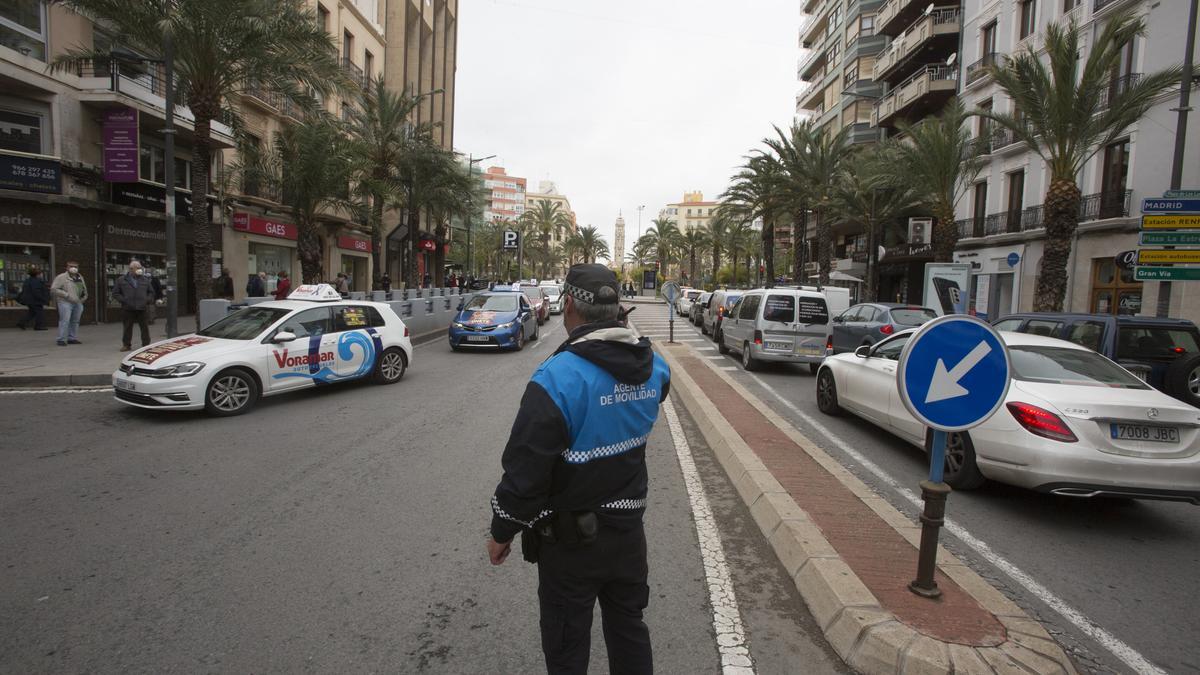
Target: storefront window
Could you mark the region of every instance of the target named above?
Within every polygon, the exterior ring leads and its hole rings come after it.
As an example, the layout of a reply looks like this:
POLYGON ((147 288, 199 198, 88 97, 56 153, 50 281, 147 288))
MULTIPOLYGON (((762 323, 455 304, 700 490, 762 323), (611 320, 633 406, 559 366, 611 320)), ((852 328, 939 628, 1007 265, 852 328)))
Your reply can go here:
POLYGON ((350 290, 355 291, 366 291, 371 290, 367 278, 368 258, 354 255, 341 255, 341 271, 348 276, 349 280, 350 290))
POLYGON ((46 20, 45 3, 41 0, 9 0, 0 4, 0 45, 42 61, 46 61, 46 20))
POLYGON ((249 274, 256 274, 261 271, 267 274, 266 293, 274 293, 277 287, 280 271, 286 271, 291 275, 295 253, 295 248, 249 242, 249 274))
POLYGON ((51 245, 41 244, 0 243, 0 308, 24 308, 16 301, 30 267, 35 266, 42 270, 43 278, 49 283, 57 273, 53 264, 51 245))
POLYGON ((158 279, 165 292, 166 282, 165 261, 165 254, 157 253, 106 250, 104 271, 107 307, 112 308, 119 308, 120 304, 112 299, 112 294, 117 280, 128 272, 128 266, 134 260, 138 260, 146 271, 145 275, 147 279, 152 276, 158 279))
POLYGON ((44 116, 31 112, 0 108, 0 149, 35 154, 43 154, 43 132, 44 116))
POLYGON ((1143 292, 1143 284, 1134 280, 1134 276, 1132 270, 1119 270, 1112 259, 1098 259, 1093 262, 1093 268, 1091 298, 1091 309, 1092 313, 1134 315, 1141 311, 1143 292))

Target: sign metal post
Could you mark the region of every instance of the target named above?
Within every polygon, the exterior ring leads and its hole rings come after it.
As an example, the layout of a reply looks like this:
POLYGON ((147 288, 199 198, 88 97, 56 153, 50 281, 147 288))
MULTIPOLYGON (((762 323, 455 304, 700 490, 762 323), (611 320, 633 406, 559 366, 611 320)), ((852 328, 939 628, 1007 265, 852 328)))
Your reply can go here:
POLYGON ((679 284, 674 281, 668 281, 663 284, 662 292, 667 301, 668 320, 669 330, 668 344, 675 344, 673 337, 673 332, 675 317, 675 303, 679 295, 680 289, 679 284))
MULTIPOLYGON (((1003 405, 1010 383, 1010 361, 1007 348, 997 332, 988 324, 970 315, 952 314, 940 317, 925 324, 909 338, 902 351, 898 367, 897 384, 901 401, 912 415, 931 429, 929 479, 920 483, 924 504, 917 576, 909 585, 911 592, 929 598, 937 598, 942 594, 934 579, 938 539, 944 520, 946 500, 952 488, 943 481, 948 436, 950 432, 962 433, 986 421, 1003 405)), ((963 453, 968 451, 964 442, 963 453)))

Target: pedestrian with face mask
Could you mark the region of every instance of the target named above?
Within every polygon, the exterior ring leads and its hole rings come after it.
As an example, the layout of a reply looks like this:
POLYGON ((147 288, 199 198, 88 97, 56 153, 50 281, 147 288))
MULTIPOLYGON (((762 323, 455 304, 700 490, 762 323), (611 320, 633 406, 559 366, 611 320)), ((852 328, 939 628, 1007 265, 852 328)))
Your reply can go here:
POLYGON ((27 325, 32 322, 34 330, 46 330, 44 318, 44 307, 49 301, 49 290, 41 276, 41 270, 35 266, 29 268, 27 277, 18 296, 18 302, 27 307, 27 315, 16 324, 20 329, 25 330, 27 325))
POLYGON ((88 298, 86 283, 79 271, 79 266, 76 261, 68 260, 66 267, 66 271, 56 277, 51 285, 51 294, 57 305, 59 324, 57 339, 57 346, 82 343, 76 337, 85 302, 88 298))
POLYGON ((147 308, 154 303, 154 290, 140 261, 134 260, 129 265, 128 272, 117 280, 113 292, 113 297, 120 303, 122 311, 123 330, 121 352, 129 351, 132 347, 132 329, 135 322, 139 327, 142 347, 148 346, 151 342, 147 319, 147 308))

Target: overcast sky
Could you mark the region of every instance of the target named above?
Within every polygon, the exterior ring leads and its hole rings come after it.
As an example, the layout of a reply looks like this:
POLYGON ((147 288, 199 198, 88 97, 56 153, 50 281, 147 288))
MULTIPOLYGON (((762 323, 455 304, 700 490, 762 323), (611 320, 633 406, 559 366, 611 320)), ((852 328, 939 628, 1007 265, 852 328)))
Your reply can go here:
POLYGON ((577 213, 579 225, 596 225, 611 245, 615 218, 623 210, 626 222, 626 253, 637 232, 637 205, 643 205, 642 230, 666 203, 680 201, 685 190, 702 190, 707 200, 717 197, 743 156, 777 125, 791 124, 797 80, 799 0, 609 0, 601 3, 578 0, 460 0, 455 149, 478 156, 498 155, 483 166, 499 163, 511 174, 528 178, 530 191, 543 179, 553 180, 577 213))

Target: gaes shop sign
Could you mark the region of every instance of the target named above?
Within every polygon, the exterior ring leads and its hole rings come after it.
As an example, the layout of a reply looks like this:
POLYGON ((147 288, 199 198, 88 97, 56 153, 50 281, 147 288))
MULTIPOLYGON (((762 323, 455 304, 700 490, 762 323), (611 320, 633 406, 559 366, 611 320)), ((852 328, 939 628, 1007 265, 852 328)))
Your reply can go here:
POLYGON ((339 236, 337 246, 342 249, 370 253, 373 249, 371 240, 349 236, 339 236))
POLYGON ((296 240, 298 236, 297 227, 293 224, 280 222, 242 212, 236 212, 233 217, 233 227, 237 230, 267 236, 292 240, 296 240))

